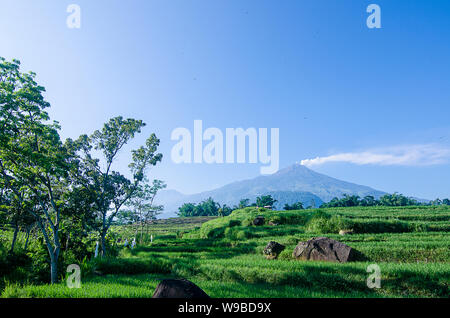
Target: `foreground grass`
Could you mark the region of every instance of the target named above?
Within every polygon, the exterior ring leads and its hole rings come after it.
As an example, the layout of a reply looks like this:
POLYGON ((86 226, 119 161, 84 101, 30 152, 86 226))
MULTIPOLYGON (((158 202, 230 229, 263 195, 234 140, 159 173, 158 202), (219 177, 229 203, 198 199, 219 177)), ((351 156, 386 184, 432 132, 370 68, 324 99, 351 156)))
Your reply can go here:
MULTIPOLYGON (((368 263, 332 264, 323 262, 311 263, 292 261, 269 261, 254 255, 252 256, 238 256, 226 260, 173 262, 172 274, 147 274, 129 275, 111 274, 83 279, 81 289, 70 289, 64 283, 52 285, 27 286, 9 285, 5 289, 1 297, 63 298, 67 297, 86 298, 130 298, 151 297, 157 284, 164 278, 185 276, 202 288, 212 297, 337 297, 449 297, 449 273, 447 264, 399 264, 379 263, 382 273, 381 289, 369 289, 366 284, 367 275, 366 270, 368 263)), ((127 261, 132 263, 133 259, 127 261)))
MULTIPOLYGON (((78 289, 69 289, 65 284, 45 285, 36 286, 30 285, 22 287, 14 285, 7 287, 3 293, 2 297, 21 298, 133 298, 148 298, 152 297, 154 290, 161 279, 172 277, 170 276, 160 276, 152 274, 142 274, 129 277, 121 275, 108 275, 104 277, 92 279, 82 284, 82 288, 78 289)), ((207 293, 213 297, 235 298, 246 297, 252 297, 256 298, 261 297, 275 298, 290 297, 350 297, 351 295, 342 292, 338 293, 326 292, 313 292, 293 286, 279 286, 276 288, 270 288, 265 284, 251 284, 231 282, 212 281, 203 279, 197 279, 195 278, 191 280, 202 288, 207 293)), ((353 296, 357 297, 357 293, 353 296)))
MULTIPOLYGON (((103 276, 84 275, 81 289, 69 289, 64 283, 53 285, 6 285, 1 297, 151 297, 157 284, 164 278, 184 277, 194 282, 212 297, 379 297, 450 297, 450 236, 447 230, 450 214, 450 209, 441 207, 395 208, 375 208, 325 209, 325 213, 352 220, 364 233, 342 236, 334 232, 314 232, 307 226, 316 211, 239 211, 226 218, 202 221, 177 219, 177 222, 163 222, 153 225, 149 233, 158 233, 153 244, 145 244, 132 250, 123 249, 118 258, 97 260, 91 264, 103 276), (297 243, 318 235, 334 238, 360 251, 365 257, 364 261, 341 264, 337 263, 297 261, 292 259, 291 253, 297 243), (285 245, 286 249, 277 260, 266 260, 262 254, 263 248, 272 239, 285 245), (371 289, 367 287, 367 265, 377 263, 381 270, 381 289, 371 289), (280 225, 253 227, 247 221, 259 213, 277 221, 280 225)), ((129 235, 130 229, 118 227, 117 231, 129 235)))

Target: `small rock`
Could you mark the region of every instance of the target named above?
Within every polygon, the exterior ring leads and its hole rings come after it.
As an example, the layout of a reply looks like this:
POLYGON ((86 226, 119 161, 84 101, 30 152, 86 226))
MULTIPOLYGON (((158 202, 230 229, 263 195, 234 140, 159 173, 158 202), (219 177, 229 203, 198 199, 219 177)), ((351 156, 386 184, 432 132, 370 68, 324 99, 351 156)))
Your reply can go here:
POLYGON ((263 216, 260 216, 256 217, 253 221, 253 225, 258 226, 264 225, 265 219, 263 216))
POLYGON ((353 232, 353 230, 340 230, 339 233, 339 235, 343 236, 348 234, 352 234, 353 232))
POLYGON ((210 298, 203 290, 193 283, 185 279, 166 279, 161 282, 157 286, 152 298, 210 298))
POLYGON ((264 249, 263 253, 265 254, 267 259, 276 259, 279 255, 285 248, 285 246, 274 241, 270 241, 264 249))
POLYGON ((319 238, 314 238, 305 242, 300 242, 295 248, 292 254, 294 258, 302 260, 316 260, 321 261, 342 262, 346 262, 350 261, 355 260, 356 256, 356 251, 352 248, 342 243, 332 239, 324 237, 317 237, 319 238))

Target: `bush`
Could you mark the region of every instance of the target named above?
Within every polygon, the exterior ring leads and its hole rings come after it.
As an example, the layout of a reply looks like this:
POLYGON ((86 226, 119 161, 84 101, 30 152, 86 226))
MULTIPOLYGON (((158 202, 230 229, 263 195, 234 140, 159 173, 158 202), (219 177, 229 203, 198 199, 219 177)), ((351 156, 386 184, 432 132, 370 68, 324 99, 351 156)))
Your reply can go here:
POLYGON ((209 221, 203 224, 200 229, 200 237, 205 238, 222 238, 225 236, 225 232, 227 228, 231 228, 236 227, 241 225, 241 220, 228 216, 226 217, 220 218, 209 221))
POLYGON ((312 216, 306 212, 302 211, 297 211, 299 212, 275 212, 276 214, 269 216, 268 221, 277 224, 301 225, 305 225, 310 218, 312 216))
POLYGON ((230 240, 244 240, 251 237, 251 234, 249 230, 247 229, 245 229, 233 227, 234 228, 226 228, 224 233, 224 237, 230 240))
POLYGON ((0 276, 5 276, 8 271, 9 267, 8 266, 6 256, 7 258, 7 251, 5 247, 0 243, 0 276))
POLYGON ((342 217, 336 216, 331 217, 328 215, 323 213, 319 213, 319 214, 312 217, 308 222, 306 226, 306 233, 339 233, 339 231, 345 229, 349 230, 353 229, 354 225, 351 221, 342 217))
POLYGON ((267 221, 277 224, 283 224, 284 219, 279 215, 275 215, 268 218, 270 219, 267 221))
POLYGON ((332 230, 330 226, 329 219, 321 217, 322 218, 314 218, 309 221, 306 227, 306 233, 331 233, 336 232, 332 230))
POLYGON ((241 221, 237 220, 230 220, 229 225, 230 229, 232 227, 239 226, 241 225, 241 221))
POLYGON ((128 258, 121 259, 108 257, 98 258, 93 261, 95 266, 97 270, 104 274, 132 274, 155 273, 170 273, 172 268, 171 263, 164 260, 156 259, 146 259, 145 261, 140 259, 128 258))
POLYGON ((406 222, 395 220, 371 220, 369 221, 363 220, 361 221, 356 221, 353 226, 354 233, 395 233, 412 232, 415 228, 406 222))
POLYGON ((254 218, 246 218, 246 219, 242 221, 242 226, 248 227, 253 225, 253 222, 254 218))
POLYGON ((236 233, 236 239, 239 240, 243 240, 248 238, 252 238, 250 237, 252 236, 250 232, 245 230, 241 230, 236 233))

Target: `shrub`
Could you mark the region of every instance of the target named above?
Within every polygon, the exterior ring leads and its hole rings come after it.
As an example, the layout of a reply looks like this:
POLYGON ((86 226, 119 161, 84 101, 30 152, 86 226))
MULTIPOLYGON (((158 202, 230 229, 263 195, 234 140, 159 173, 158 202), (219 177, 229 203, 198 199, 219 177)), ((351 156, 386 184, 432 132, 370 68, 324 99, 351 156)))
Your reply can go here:
POLYGON ((334 216, 330 217, 331 216, 321 213, 316 216, 313 216, 308 222, 306 228, 306 233, 337 233, 341 230, 346 229, 353 229, 354 224, 349 220, 338 216, 334 216))
POLYGON ((364 220, 362 221, 356 221, 353 226, 354 233, 396 233, 411 232, 415 229, 406 222, 395 220, 372 220, 368 221, 364 220))
POLYGON ((253 220, 255 219, 251 218, 246 218, 246 219, 242 221, 242 226, 249 227, 247 226, 252 226, 253 224, 253 220))
POLYGON ((306 233, 331 233, 328 220, 327 218, 312 218, 308 223, 306 227, 306 233))
POLYGON ((236 239, 239 240, 243 240, 251 237, 251 233, 249 231, 241 230, 236 233, 236 239))
POLYGON ((241 225, 241 221, 237 220, 230 220, 229 225, 230 229, 232 227, 239 226, 241 225))
POLYGON ((251 234, 249 230, 245 229, 233 227, 234 228, 226 228, 224 233, 224 237, 230 240, 244 240, 251 237, 251 234))
POLYGON ((171 264, 167 261, 159 259, 148 259, 144 260, 132 258, 126 258, 122 259, 107 257, 102 258, 98 258, 93 261, 97 269, 104 274, 130 274, 155 273, 170 273, 172 268, 171 264))
POLYGON ((284 219, 279 215, 275 215, 268 218, 270 219, 267 221, 277 224, 283 224, 284 219))

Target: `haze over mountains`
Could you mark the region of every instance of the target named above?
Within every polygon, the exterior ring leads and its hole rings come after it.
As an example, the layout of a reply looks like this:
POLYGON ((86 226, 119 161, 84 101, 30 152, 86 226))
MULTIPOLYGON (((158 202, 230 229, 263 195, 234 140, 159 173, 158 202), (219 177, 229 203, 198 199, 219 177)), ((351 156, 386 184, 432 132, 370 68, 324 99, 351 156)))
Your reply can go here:
POLYGON ((183 203, 197 203, 211 197, 217 202, 230 206, 237 205, 240 199, 250 199, 250 202, 254 202, 257 196, 271 194, 277 201, 276 208, 282 208, 286 203, 290 204, 301 201, 305 207, 312 206, 319 207, 323 202, 327 202, 336 197, 342 197, 344 194, 364 196, 371 195, 377 198, 386 193, 369 187, 339 180, 316 172, 300 164, 294 164, 271 175, 259 176, 255 178, 231 183, 222 187, 212 190, 190 195, 186 195, 174 190, 165 190, 158 194, 155 200, 157 204, 161 204, 165 207, 162 218, 175 216, 178 209, 183 203))

